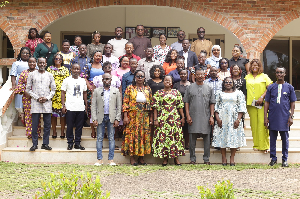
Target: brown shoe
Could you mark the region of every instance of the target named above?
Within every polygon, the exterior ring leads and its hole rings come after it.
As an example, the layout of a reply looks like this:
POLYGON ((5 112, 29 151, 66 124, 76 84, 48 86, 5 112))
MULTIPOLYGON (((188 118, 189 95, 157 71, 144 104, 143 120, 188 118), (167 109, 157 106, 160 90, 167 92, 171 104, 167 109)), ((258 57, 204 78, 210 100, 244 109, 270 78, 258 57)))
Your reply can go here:
POLYGON ((205 163, 203 164, 210 165, 210 162, 203 162, 205 163))
POLYGON ((193 161, 192 161, 189 163, 195 165, 197 163, 193 161))

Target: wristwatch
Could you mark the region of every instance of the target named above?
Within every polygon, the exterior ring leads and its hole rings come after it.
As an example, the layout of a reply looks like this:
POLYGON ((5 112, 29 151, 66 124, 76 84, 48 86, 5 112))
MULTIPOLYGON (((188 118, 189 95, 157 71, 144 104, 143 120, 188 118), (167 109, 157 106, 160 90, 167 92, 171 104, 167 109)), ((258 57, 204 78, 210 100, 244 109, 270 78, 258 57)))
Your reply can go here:
POLYGON ((212 115, 210 116, 214 118, 214 115, 212 115))
POLYGON ((290 115, 291 119, 293 119, 295 117, 292 115, 290 115))

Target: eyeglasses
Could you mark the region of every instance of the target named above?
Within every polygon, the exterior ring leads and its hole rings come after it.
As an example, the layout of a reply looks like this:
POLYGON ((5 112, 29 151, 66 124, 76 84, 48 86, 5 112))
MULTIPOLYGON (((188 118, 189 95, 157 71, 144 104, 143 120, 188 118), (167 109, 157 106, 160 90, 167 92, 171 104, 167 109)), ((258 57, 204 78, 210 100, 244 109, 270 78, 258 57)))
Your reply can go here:
POLYGON ((232 84, 234 82, 230 81, 226 81, 223 83, 228 84, 232 84))
POLYGON ((56 62, 57 61, 63 60, 60 58, 55 58, 56 62))
POLYGON ((186 34, 182 33, 177 35, 181 36, 184 36, 186 34))
POLYGON ((23 52, 20 54, 25 55, 29 55, 31 53, 23 52))
POLYGON ((139 75, 141 76, 136 76, 136 78, 141 79, 145 78, 145 76, 139 75))
POLYGON ((213 49, 213 51, 220 51, 220 49, 213 49))
POLYGON ((225 65, 229 63, 227 62, 221 62, 221 65, 225 65))
POLYGON ((205 33, 205 31, 197 31, 197 33, 205 33))
POLYGON ((102 79, 106 81, 111 80, 111 78, 104 78, 102 79))
POLYGON ((274 72, 277 74, 284 74, 286 72, 279 71, 274 72))

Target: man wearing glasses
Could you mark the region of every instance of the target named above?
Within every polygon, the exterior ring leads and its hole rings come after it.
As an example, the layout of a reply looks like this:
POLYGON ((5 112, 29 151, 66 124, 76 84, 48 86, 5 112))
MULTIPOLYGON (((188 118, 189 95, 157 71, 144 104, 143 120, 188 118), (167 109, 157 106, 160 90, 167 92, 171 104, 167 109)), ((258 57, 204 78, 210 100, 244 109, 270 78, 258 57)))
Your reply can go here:
POLYGON ((276 143, 278 132, 279 131, 281 137, 282 143, 282 167, 288 167, 287 159, 288 157, 289 137, 289 133, 290 127, 293 123, 295 105, 295 101, 297 100, 293 86, 285 82, 284 78, 286 74, 286 69, 282 67, 276 67, 276 75, 277 81, 269 86, 268 85, 267 92, 265 97, 264 116, 264 125, 269 128, 270 140, 270 155, 271 161, 269 164, 271 167, 277 163, 276 150, 276 143))
POLYGON ((151 40, 146 37, 144 37, 144 35, 145 29, 143 25, 137 25, 136 28, 136 36, 130 39, 129 42, 131 42, 133 45, 134 49, 133 53, 141 58, 145 58, 146 56, 146 51, 148 47, 152 47, 151 40))
POLYGON ((205 35, 205 29, 202 27, 201 27, 197 29, 197 31, 198 39, 193 42, 191 46, 191 51, 195 52, 197 56, 200 54, 201 50, 205 50, 207 53, 207 58, 210 57, 211 57, 211 50, 213 45, 211 41, 204 39, 205 35))
POLYGON ((178 41, 172 44, 171 43, 171 48, 177 50, 178 52, 183 50, 183 45, 182 47, 183 40, 184 40, 186 36, 184 31, 180 30, 177 34, 178 41))

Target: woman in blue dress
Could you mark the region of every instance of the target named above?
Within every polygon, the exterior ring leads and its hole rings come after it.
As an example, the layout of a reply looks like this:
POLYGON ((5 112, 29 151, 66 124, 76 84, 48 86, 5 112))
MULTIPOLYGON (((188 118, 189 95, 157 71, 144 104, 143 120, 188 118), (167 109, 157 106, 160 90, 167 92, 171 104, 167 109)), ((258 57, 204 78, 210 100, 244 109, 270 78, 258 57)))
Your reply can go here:
MULTIPOLYGON (((19 78, 22 71, 25 70, 29 69, 28 62, 29 57, 31 57, 31 52, 29 48, 27 47, 22 47, 17 57, 17 61, 12 64, 11 72, 10 73, 11 78, 12 86, 11 90, 15 90, 15 88, 18 83, 19 78)), ((18 94, 15 94, 15 107, 18 111, 24 125, 25 127, 25 123, 23 111, 22 95, 18 94)))
POLYGON ((227 165, 226 152, 226 148, 230 148, 231 152, 230 162, 230 166, 235 166, 234 158, 237 148, 241 147, 246 146, 246 141, 243 126, 243 124, 241 120, 244 113, 246 113, 246 106, 245 97, 243 93, 235 88, 235 83, 231 77, 226 77, 222 84, 222 92, 217 92, 216 96, 215 113, 216 122, 214 128, 212 145, 215 147, 220 147, 222 156, 222 164, 223 166, 227 165))
MULTIPOLYGON (((93 78, 97 76, 105 74, 104 73, 104 71, 102 69, 102 62, 101 64, 102 58, 102 52, 98 51, 96 51, 93 55, 91 60, 91 64, 89 64, 83 68, 84 72, 81 73, 81 77, 85 78, 87 85, 88 90, 87 91, 87 100, 88 106, 87 110, 88 114, 88 117, 91 118, 91 104, 92 94, 95 87, 94 88, 93 78)), ((92 121, 90 121, 90 123, 92 130, 91 136, 92 138, 96 138, 96 134, 94 126, 92 121)))

